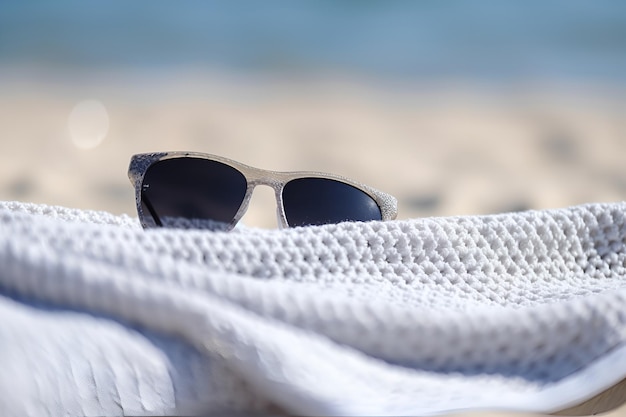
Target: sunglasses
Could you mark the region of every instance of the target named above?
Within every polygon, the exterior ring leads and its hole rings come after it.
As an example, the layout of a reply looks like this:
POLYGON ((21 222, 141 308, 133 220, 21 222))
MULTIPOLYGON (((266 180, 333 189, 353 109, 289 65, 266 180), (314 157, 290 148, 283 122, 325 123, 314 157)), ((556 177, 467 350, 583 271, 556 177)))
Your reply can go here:
POLYGON ((367 186, 336 175, 313 172, 278 172, 259 169, 221 157, 202 153, 182 152, 164 152, 132 155, 128 175, 135 189, 137 209, 140 221, 143 227, 193 228, 225 231, 233 228, 246 212, 254 188, 258 185, 267 185, 274 189, 276 195, 278 223, 281 228, 335 223, 351 221, 393 220, 397 214, 397 202, 394 197, 367 186))

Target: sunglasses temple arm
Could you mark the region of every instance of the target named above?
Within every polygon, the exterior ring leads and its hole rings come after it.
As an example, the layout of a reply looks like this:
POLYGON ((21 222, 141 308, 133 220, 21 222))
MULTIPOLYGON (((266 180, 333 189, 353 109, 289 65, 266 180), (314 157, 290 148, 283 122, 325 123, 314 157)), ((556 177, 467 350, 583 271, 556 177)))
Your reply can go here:
POLYGON ((145 193, 141 192, 141 202, 143 203, 150 213, 155 222, 159 227, 163 226, 161 221, 155 211, 149 199, 145 194, 145 193))

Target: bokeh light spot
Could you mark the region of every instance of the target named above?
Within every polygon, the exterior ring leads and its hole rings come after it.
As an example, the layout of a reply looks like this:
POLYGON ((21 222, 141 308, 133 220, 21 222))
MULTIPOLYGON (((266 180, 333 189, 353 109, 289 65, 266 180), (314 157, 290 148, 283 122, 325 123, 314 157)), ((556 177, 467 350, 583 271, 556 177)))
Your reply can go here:
POLYGON ((109 128, 109 115, 104 105, 100 101, 94 100, 84 100, 75 105, 70 114, 68 120, 68 126, 72 141, 76 147, 83 149, 91 149, 96 147, 101 144, 108 132, 109 128))

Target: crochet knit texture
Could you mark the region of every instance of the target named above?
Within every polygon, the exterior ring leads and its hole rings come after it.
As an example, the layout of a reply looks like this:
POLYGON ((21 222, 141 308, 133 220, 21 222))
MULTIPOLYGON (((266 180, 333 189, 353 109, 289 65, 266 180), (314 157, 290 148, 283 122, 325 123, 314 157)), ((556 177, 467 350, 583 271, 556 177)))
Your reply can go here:
POLYGON ((0 203, 0 416, 157 415, 187 415, 232 412, 319 415, 423 415, 470 409, 498 409, 553 412, 579 403, 626 377, 626 204, 594 204, 563 209, 493 215, 342 224, 280 230, 238 229, 229 233, 181 230, 142 230, 134 217, 22 203, 0 203))

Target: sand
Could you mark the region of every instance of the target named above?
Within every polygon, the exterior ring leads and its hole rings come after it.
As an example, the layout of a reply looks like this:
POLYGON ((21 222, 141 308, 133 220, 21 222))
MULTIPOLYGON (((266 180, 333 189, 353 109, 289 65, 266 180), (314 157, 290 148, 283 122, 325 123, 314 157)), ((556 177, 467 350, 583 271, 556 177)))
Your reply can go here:
MULTIPOLYGON (((623 167, 626 144, 626 93, 614 90, 576 87, 549 89, 539 84, 498 89, 465 85, 432 84, 402 86, 362 81, 329 79, 276 81, 271 79, 228 78, 209 74, 183 74, 138 82, 135 78, 38 80, 4 77, 0 84, 0 198, 135 214, 134 196, 126 175, 129 158, 134 153, 167 150, 192 150, 222 155, 258 167, 276 170, 319 170, 344 175, 395 195, 399 201, 399 218, 483 214, 528 209, 558 208, 587 202, 620 201, 626 197, 626 172, 623 167), (89 99, 99 101, 107 111, 110 126, 103 141, 92 149, 77 148, 68 128, 69 115, 78 103, 89 99)), ((245 222, 250 226, 276 227, 272 191, 261 188, 256 192, 245 222)))
MULTIPOLYGON (((522 210, 555 208, 591 202, 612 202, 626 199, 626 90, 613 87, 536 83, 490 86, 451 82, 409 84, 352 79, 337 76, 309 79, 256 78, 207 73, 123 76, 104 74, 87 77, 24 75, 16 71, 0 78, 0 200, 16 200, 135 215, 134 194, 126 173, 130 156, 135 153, 168 150, 200 151, 222 155, 257 167, 275 170, 311 170, 331 172, 363 182, 398 197, 400 219, 434 216, 474 215, 522 210), (73 129, 73 111, 87 99, 103 105, 108 121, 104 138, 99 143, 73 129)), ((243 221, 250 226, 276 228, 274 196, 270 188, 259 188, 243 221)), ((599 405, 578 409, 583 414, 605 410, 599 405)))

